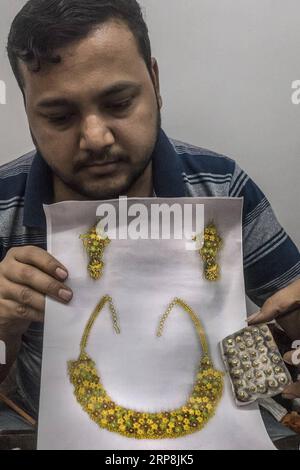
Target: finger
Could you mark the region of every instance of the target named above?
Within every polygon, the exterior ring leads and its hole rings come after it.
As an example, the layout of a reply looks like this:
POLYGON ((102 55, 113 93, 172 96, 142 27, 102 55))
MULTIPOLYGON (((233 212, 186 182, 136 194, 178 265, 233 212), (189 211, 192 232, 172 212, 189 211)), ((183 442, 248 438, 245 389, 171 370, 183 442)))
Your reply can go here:
POLYGON ((280 327, 284 330, 287 335, 291 340, 291 341, 295 342, 295 346, 291 346, 295 348, 297 343, 299 342, 299 347, 300 345, 300 308, 298 308, 287 314, 282 315, 276 319, 276 321, 280 327))
POLYGON ((10 250, 10 255, 14 257, 15 260, 21 263, 34 266, 35 267, 53 277, 59 280, 65 281, 68 276, 68 270, 62 264, 46 251, 38 247, 32 246, 24 246, 26 247, 16 248, 10 250))
POLYGON ((1 289, 2 298, 15 301, 19 304, 23 304, 28 306, 39 312, 43 313, 45 309, 45 296, 29 287, 24 285, 18 284, 8 281, 6 281, 1 289))
POLYGON ((61 282, 39 270, 39 269, 33 266, 22 264, 16 261, 16 264, 7 277, 12 282, 26 286, 31 288, 36 291, 40 293, 51 297, 59 301, 64 303, 68 303, 72 299, 73 295, 72 291, 66 286, 61 282))
POLYGON ((282 393, 283 398, 289 399, 293 399, 300 398, 300 382, 298 381, 287 386, 282 393))
POLYGON ((287 287, 279 291, 268 299, 264 304, 259 312, 257 312, 248 318, 248 324, 254 324, 266 322, 270 321, 285 313, 289 312, 295 309, 300 306, 300 280, 294 282, 287 287))
POLYGON ((299 348, 292 351, 290 351, 284 354, 283 358, 286 363, 292 365, 300 367, 300 348, 299 348))
POLYGON ((28 306, 20 304, 11 300, 6 300, 0 299, 0 308, 1 322, 7 320, 11 321, 15 320, 19 320, 31 322, 44 322, 44 314, 28 306))
POLYGON ((249 316, 246 320, 248 323, 250 325, 258 323, 260 323, 259 318, 259 317, 261 313, 261 311, 258 311, 254 313, 249 316))

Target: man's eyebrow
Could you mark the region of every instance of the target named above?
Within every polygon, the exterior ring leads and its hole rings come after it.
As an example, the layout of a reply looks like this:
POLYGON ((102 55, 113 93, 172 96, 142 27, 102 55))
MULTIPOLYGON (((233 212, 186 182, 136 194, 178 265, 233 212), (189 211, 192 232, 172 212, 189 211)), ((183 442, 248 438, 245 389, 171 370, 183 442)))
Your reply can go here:
MULTIPOLYGON (((126 81, 122 81, 110 86, 103 90, 98 94, 98 98, 104 98, 112 96, 112 95, 120 93, 124 91, 132 91, 137 92, 141 90, 141 85, 134 82, 126 81)), ((73 104, 73 102, 64 98, 47 98, 37 103, 37 108, 48 108, 68 106, 73 104)))
POLYGON ((130 90, 134 91, 138 91, 141 89, 141 85, 134 82, 127 81, 123 81, 115 84, 103 90, 100 94, 101 98, 102 96, 104 97, 109 96, 113 94, 122 93, 120 92, 130 90))

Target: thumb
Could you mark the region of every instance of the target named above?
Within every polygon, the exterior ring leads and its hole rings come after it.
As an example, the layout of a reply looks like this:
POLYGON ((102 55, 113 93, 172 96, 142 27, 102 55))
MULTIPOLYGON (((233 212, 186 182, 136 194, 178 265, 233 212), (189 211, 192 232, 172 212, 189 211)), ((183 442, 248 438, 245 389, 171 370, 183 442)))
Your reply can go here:
POLYGON ((299 381, 289 385, 284 389, 282 393, 282 397, 288 399, 293 399, 300 398, 300 383, 299 381))

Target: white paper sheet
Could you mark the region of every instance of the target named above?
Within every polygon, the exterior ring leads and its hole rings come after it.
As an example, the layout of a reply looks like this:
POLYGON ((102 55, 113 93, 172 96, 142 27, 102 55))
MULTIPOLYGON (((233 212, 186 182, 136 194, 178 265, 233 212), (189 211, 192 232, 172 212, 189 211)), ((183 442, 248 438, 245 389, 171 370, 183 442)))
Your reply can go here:
MULTIPOLYGON (((228 377, 225 377, 225 390, 215 415, 201 431, 181 438, 156 440, 139 440, 127 438, 100 428, 81 408, 74 396, 67 372, 67 361, 77 359, 81 337, 88 318, 102 296, 106 294, 112 296, 119 315, 121 334, 117 335, 113 329, 108 307, 100 315, 92 331, 87 351, 95 361, 107 392, 119 405, 143 411, 159 411, 183 405, 191 390, 201 353, 198 339, 190 317, 177 306, 168 319, 163 337, 157 339, 156 332, 159 320, 169 302, 175 297, 181 297, 197 312, 204 325, 215 367, 224 370, 218 347, 219 340, 245 326, 246 313, 242 258, 241 223, 242 199, 183 198, 179 199, 143 199, 144 204, 159 203, 205 203, 205 221, 213 219, 225 243, 220 254, 221 281, 208 283, 203 277, 200 256, 196 251, 186 251, 183 240, 114 240, 105 251, 105 271, 100 281, 92 281, 87 274, 87 256, 79 236, 87 231, 96 221, 95 215, 99 202, 68 202, 45 206, 48 235, 48 250, 68 268, 70 275, 68 283, 74 292, 74 298, 68 307, 47 298, 39 422, 38 443, 39 449, 204 449, 274 449, 256 407, 239 409, 235 406, 231 392, 228 377)), ((129 199, 128 205, 138 201, 129 199)))

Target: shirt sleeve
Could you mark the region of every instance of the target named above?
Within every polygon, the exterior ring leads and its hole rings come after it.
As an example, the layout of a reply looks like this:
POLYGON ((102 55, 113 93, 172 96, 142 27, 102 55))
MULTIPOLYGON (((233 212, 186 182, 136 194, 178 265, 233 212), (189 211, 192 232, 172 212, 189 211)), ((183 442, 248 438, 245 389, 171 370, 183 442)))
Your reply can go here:
POLYGON ((295 280, 300 278, 300 255, 299 250, 279 223, 267 198, 247 174, 236 165, 231 184, 229 197, 244 197, 243 220, 243 251, 244 271, 246 292, 249 298, 260 307, 267 298, 279 290, 285 287, 295 280))

